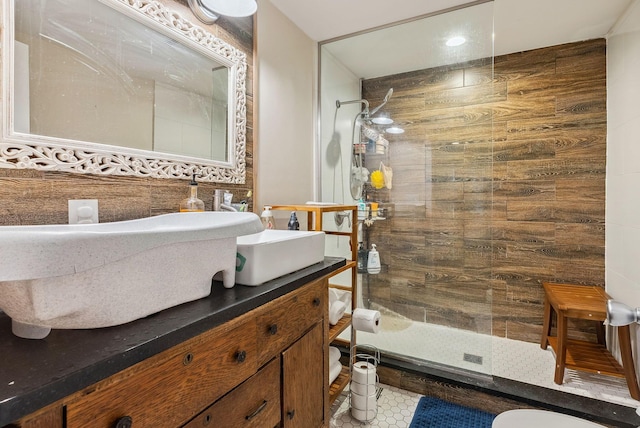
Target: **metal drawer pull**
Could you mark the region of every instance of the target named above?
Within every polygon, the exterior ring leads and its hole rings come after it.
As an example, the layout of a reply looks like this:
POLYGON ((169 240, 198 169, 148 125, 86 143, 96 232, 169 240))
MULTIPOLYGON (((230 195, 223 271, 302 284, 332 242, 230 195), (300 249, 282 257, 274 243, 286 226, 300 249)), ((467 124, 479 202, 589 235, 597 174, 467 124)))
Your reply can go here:
POLYGON ((266 408, 267 404, 267 400, 264 400, 262 404, 251 414, 245 417, 245 418, 247 421, 252 419, 255 417, 262 411, 266 408))
POLYGON ((295 414, 295 410, 292 410, 287 412, 287 416, 291 421, 294 418, 295 414))
POLYGON ((114 426, 116 428, 131 428, 132 426, 132 418, 129 416, 123 416, 117 420, 114 426))
POLYGON ((318 306, 319 306, 321 301, 320 298, 317 297, 313 299, 313 305, 317 307, 318 306))
POLYGON ((268 330, 271 335, 276 335, 278 330, 278 328, 277 324, 274 324, 270 325, 268 330))
POLYGON ((242 350, 244 351, 238 351, 236 354, 236 361, 240 363, 244 362, 246 358, 246 351, 242 350))

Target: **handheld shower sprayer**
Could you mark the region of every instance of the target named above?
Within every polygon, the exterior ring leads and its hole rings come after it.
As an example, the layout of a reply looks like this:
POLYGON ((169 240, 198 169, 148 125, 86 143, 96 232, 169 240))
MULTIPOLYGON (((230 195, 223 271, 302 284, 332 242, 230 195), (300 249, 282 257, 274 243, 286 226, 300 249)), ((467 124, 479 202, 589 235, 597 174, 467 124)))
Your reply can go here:
POLYGON ((359 200, 362 196, 363 187, 368 178, 368 171, 364 168, 362 155, 354 151, 353 146, 355 143, 356 123, 360 123, 362 131, 367 138, 374 140, 378 138, 382 134, 366 125, 371 125, 370 117, 377 112, 386 104, 393 94, 393 88, 389 88, 381 104, 370 111, 369 108, 369 102, 365 99, 342 101, 336 100, 336 109, 339 109, 342 105, 358 103, 365 107, 355 116, 352 129, 352 141, 350 171, 350 187, 351 195, 354 200, 359 200))

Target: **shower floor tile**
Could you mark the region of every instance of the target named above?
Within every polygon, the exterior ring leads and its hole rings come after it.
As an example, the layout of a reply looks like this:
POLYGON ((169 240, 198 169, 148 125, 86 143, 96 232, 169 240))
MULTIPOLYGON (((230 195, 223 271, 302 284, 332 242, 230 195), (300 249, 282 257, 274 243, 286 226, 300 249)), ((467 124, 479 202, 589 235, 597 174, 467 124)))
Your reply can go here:
POLYGON ((558 385, 553 382, 555 365, 555 356, 550 347, 545 351, 537 344, 496 337, 492 337, 493 347, 493 364, 492 371, 493 375, 534 385, 629 407, 636 408, 640 406, 640 402, 630 397, 625 379, 567 369, 565 373, 563 385, 558 385))
POLYGON ((375 346, 381 351, 412 359, 465 369, 484 375, 495 376, 563 392, 634 408, 640 407, 640 402, 630 397, 625 379, 566 369, 563 385, 553 383, 555 363, 555 357, 550 347, 546 350, 541 349, 539 344, 519 341, 408 320, 387 311, 382 311, 381 331, 377 334, 358 332, 358 343, 375 346))

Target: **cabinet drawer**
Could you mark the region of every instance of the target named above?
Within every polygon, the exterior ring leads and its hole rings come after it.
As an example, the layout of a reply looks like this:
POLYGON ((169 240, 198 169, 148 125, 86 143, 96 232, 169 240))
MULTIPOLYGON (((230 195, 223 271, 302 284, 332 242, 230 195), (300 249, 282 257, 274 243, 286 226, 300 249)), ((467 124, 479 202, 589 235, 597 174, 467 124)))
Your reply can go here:
POLYGON ((254 428, 273 427, 279 424, 281 411, 280 403, 280 375, 281 365, 280 358, 276 358, 248 380, 207 409, 186 425, 184 428, 194 428, 223 426, 229 428, 254 428))
POLYGON ((259 366, 273 358, 300 337, 317 322, 322 319, 328 296, 326 279, 319 279, 287 295, 266 304, 259 308, 257 318, 258 355, 259 366))
POLYGON ((211 403, 255 373, 257 369, 256 328, 255 320, 244 316, 214 329, 138 364, 125 371, 97 384, 77 399, 67 403, 67 427, 113 427, 118 420, 125 417, 131 418, 134 427, 175 427, 183 424, 211 403))

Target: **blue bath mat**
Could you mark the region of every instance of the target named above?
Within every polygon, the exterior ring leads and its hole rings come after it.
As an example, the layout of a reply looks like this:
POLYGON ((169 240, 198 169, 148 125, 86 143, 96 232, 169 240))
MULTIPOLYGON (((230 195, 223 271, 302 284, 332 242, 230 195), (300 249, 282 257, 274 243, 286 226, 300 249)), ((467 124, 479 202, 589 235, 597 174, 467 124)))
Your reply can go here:
POLYGON ((422 397, 418 404, 409 428, 491 428, 492 422, 496 416, 487 412, 455 404, 431 397, 422 397))

